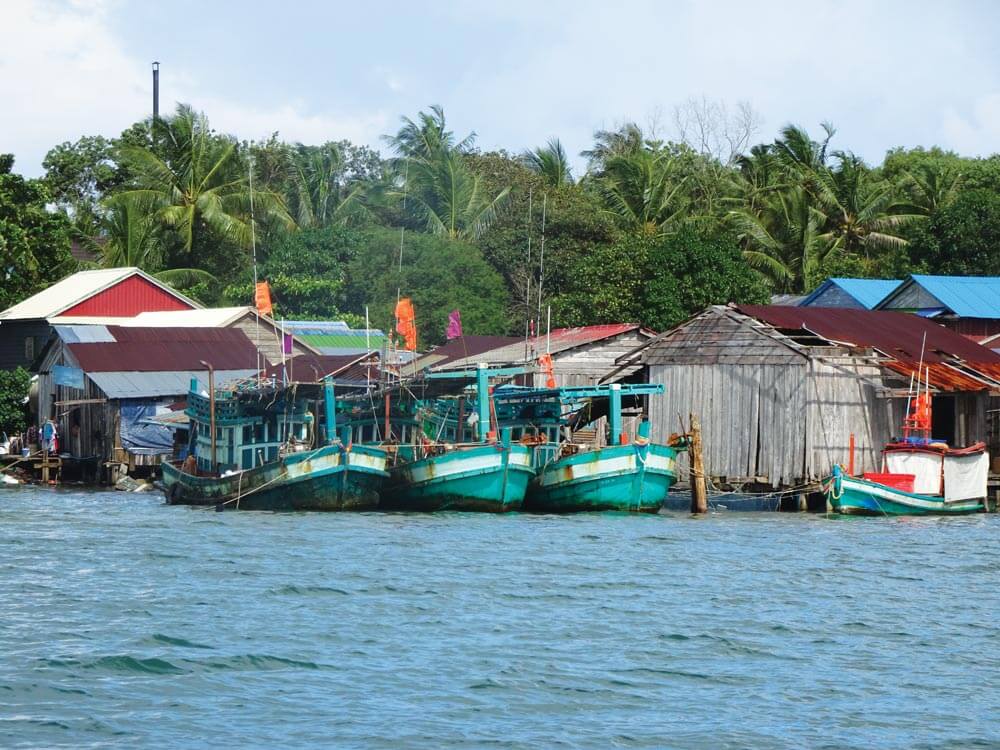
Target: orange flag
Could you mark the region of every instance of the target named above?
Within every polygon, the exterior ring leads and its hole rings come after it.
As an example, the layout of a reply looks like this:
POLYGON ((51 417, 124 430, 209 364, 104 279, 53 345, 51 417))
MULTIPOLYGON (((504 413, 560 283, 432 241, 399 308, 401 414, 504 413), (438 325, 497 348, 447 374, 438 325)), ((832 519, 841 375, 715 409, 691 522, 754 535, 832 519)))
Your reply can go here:
POLYGON ((267 281, 261 281, 256 284, 255 293, 255 305, 258 312, 263 315, 271 315, 273 310, 269 286, 267 281))
POLYGON ((416 331, 414 310, 410 298, 401 298, 397 304, 395 309, 396 325, 396 331, 403 336, 405 343, 405 349, 409 351, 416 351, 416 340, 417 336, 416 331))

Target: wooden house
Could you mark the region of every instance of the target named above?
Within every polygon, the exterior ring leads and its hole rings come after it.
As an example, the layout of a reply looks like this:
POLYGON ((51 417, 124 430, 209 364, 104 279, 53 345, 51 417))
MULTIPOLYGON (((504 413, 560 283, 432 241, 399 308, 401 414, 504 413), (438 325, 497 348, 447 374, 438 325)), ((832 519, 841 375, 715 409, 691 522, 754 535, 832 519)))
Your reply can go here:
POLYGON ((185 399, 193 378, 207 387, 208 365, 214 366, 216 385, 256 376, 257 350, 243 332, 237 329, 194 328, 149 328, 91 325, 56 325, 55 334, 42 355, 32 407, 37 422, 54 419, 60 436, 60 452, 74 458, 102 462, 114 460, 133 465, 158 463, 161 457, 173 453, 173 434, 164 427, 150 424, 149 419, 169 411, 170 405, 185 399))
POLYGON ((51 337, 53 323, 84 323, 95 319, 132 318, 144 312, 194 310, 201 306, 138 268, 116 268, 77 272, 42 291, 0 313, 0 369, 30 368, 51 337))
POLYGON ((681 432, 689 413, 698 414, 702 424, 706 470, 717 482, 737 486, 752 484, 788 487, 822 478, 834 463, 848 463, 850 436, 854 434, 856 468, 872 470, 878 466, 880 449, 892 436, 900 434, 910 378, 923 354, 933 391, 934 436, 960 446, 987 439, 997 451, 997 436, 990 434, 986 418, 989 394, 1000 389, 1000 356, 922 317, 864 310, 763 306, 712 307, 622 358, 621 364, 645 366, 647 381, 665 385, 665 395, 651 397, 649 407, 654 429, 653 440, 664 441, 671 432, 681 432))
POLYGON ((974 340, 979 341, 1000 333, 1000 277, 973 277, 912 275, 877 305, 875 309, 908 312, 932 319, 936 322, 974 340))

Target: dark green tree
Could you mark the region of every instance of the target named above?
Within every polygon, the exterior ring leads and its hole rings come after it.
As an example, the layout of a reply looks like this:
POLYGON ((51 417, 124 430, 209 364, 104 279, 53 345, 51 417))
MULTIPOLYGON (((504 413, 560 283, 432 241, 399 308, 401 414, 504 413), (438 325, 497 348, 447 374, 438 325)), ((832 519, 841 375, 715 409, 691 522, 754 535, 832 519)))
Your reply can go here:
POLYGON ((365 305, 369 305, 372 324, 387 330, 393 328, 393 312, 398 296, 411 297, 416 311, 419 347, 443 342, 449 312, 457 307, 461 312, 464 332, 468 334, 502 334, 507 328, 507 294, 502 278, 486 261, 478 248, 461 241, 426 234, 406 233, 403 242, 403 263, 399 263, 400 231, 375 229, 364 232, 360 246, 349 268, 348 310, 363 315, 365 305))
POLYGON ((4 309, 39 291, 76 269, 70 251, 70 222, 63 213, 49 211, 46 206, 52 200, 47 187, 42 180, 28 180, 13 172, 14 157, 8 154, 0 154, 0 309, 4 309))
POLYGON ((13 370, 0 370, 0 430, 11 435, 22 431, 27 427, 26 418, 25 399, 28 397, 31 377, 30 373, 24 369, 20 367, 13 370))
POLYGON ((929 273, 949 275, 1000 275, 1000 195, 992 191, 977 189, 962 192, 951 204, 931 215, 927 222, 916 230, 909 252, 913 262, 925 266, 929 273))

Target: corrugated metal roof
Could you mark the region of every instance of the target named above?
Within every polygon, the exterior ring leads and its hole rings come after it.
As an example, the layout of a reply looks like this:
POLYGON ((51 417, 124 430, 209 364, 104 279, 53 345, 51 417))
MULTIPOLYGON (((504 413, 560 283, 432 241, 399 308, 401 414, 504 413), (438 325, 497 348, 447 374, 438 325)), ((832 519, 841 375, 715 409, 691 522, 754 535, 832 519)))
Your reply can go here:
POLYGON ((151 327, 225 327, 254 309, 247 306, 238 306, 234 307, 210 308, 191 310, 144 312, 122 324, 126 326, 151 327))
POLYGON ((287 320, 282 323, 288 331, 296 333, 311 333, 316 334, 333 333, 352 330, 349 326, 346 321, 315 321, 287 320))
POLYGON ((131 267, 76 272, 44 290, 1 312, 0 319, 14 320, 43 319, 54 317, 104 290, 133 276, 140 276, 165 291, 194 308, 200 308, 199 304, 185 297, 175 290, 145 273, 140 269, 131 267))
POLYGON ((102 325, 59 325, 54 327, 57 335, 67 344, 74 343, 105 343, 114 342, 115 340, 106 326, 102 325))
MULTIPOLYGON (((301 382, 318 382, 328 375, 332 375, 335 382, 345 383, 359 380, 364 383, 367 379, 364 365, 350 377, 346 374, 358 363, 366 359, 366 352, 359 355, 327 356, 307 355, 299 355, 291 359, 287 366, 293 380, 301 382)), ((281 377, 283 366, 279 363, 267 368, 266 373, 268 377, 281 377)), ((372 378, 378 380, 378 365, 371 368, 373 373, 372 378)), ((372 359, 377 363, 378 355, 372 355, 372 359)))
POLYGON ((1000 319, 1000 277, 972 277, 913 275, 904 285, 918 284, 952 312, 960 317, 991 319, 1000 319))
MULTIPOLYGON (((191 379, 196 377, 201 389, 207 390, 207 372, 203 369, 196 370, 163 372, 146 372, 124 371, 87 372, 87 376, 95 383, 108 398, 118 399, 180 396, 188 393, 191 379)), ((217 388, 243 379, 255 377, 257 373, 255 369, 215 370, 215 380, 217 388)))
POLYGON ((799 303, 800 306, 809 306, 831 286, 836 286, 855 299, 866 309, 871 310, 903 283, 901 280, 868 279, 836 277, 830 277, 799 303))
POLYGON ((523 347, 523 340, 516 337, 467 335, 452 340, 416 358, 408 364, 404 373, 414 373, 430 367, 438 367, 458 359, 463 359, 485 352, 521 342, 523 347))
POLYGON ((257 366, 257 349, 241 330, 221 328, 141 328, 108 326, 108 330, 114 339, 114 343, 68 343, 68 348, 86 373, 127 371, 142 372, 177 372, 205 369, 199 362, 203 359, 219 370, 239 370, 257 366))
POLYGON ((526 347, 524 339, 518 339, 512 343, 471 356, 452 360, 443 366, 435 364, 435 368, 448 370, 473 367, 480 362, 495 364, 526 362, 535 359, 539 353, 545 353, 547 345, 553 354, 613 337, 640 329, 638 324, 623 323, 569 328, 565 328, 552 330, 549 336, 542 335, 528 339, 526 347))
POLYGON ((904 363, 914 364, 920 360, 922 343, 926 337, 923 359, 925 363, 941 363, 954 356, 966 361, 1000 366, 1000 356, 965 337, 931 321, 921 317, 899 312, 859 310, 834 308, 815 308, 743 305, 737 308, 741 313, 768 323, 776 328, 788 330, 806 330, 828 340, 860 347, 872 347, 904 363))

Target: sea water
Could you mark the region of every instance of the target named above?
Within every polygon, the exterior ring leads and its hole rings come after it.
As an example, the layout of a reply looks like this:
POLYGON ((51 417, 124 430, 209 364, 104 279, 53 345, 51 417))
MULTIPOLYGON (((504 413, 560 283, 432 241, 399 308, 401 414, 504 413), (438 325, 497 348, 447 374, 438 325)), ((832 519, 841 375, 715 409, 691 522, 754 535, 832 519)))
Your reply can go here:
POLYGON ((701 518, 667 515, 271 514, 164 506, 162 495, 0 489, 0 747, 504 748, 960 748, 1000 746, 1000 586, 998 580, 1000 517, 835 519, 816 515, 720 512, 701 518))

